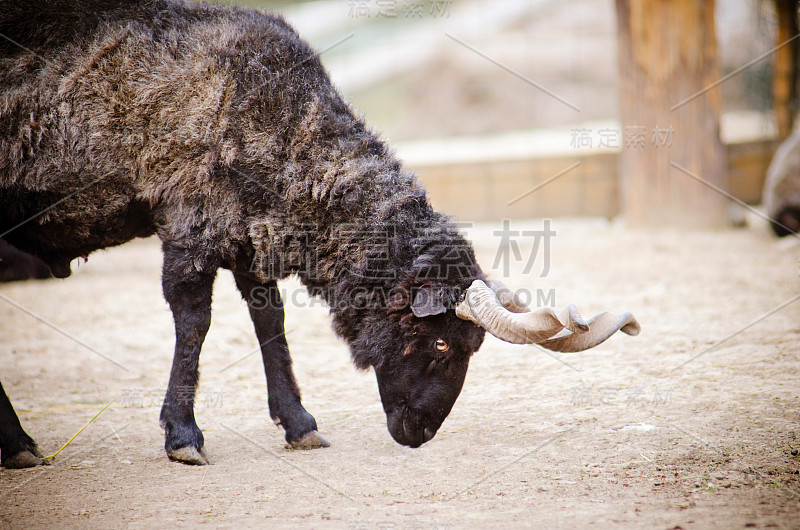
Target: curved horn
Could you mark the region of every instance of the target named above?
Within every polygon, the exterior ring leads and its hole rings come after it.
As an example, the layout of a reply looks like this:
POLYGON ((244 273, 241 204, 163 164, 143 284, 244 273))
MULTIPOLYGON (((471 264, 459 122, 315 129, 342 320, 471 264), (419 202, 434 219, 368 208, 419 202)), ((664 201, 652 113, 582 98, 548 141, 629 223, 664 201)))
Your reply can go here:
POLYGON ((493 291, 500 302, 505 308, 514 313, 522 313, 529 312, 530 308, 519 299, 515 291, 506 286, 501 280, 491 279, 485 282, 491 289, 493 291))
POLYGON ((514 313, 504 307, 492 289, 481 280, 475 280, 468 289, 464 300, 456 306, 456 315, 460 318, 472 321, 502 340, 517 344, 539 343, 552 337, 566 328, 575 333, 582 333, 589 329, 587 324, 582 318, 575 307, 571 305, 556 311, 550 308, 543 308, 532 312, 514 313))
POLYGON ((618 331, 634 336, 639 334, 641 327, 631 313, 614 313, 602 312, 591 318, 588 323, 589 331, 579 334, 566 332, 539 343, 539 345, 553 351, 564 352, 576 352, 592 348, 603 342, 618 331))
POLYGON ((554 351, 567 352, 575 352, 591 348, 603 342, 619 330, 630 335, 637 335, 640 330, 639 324, 630 313, 617 314, 604 312, 594 316, 589 322, 585 322, 574 306, 570 305, 556 311, 551 308, 543 308, 532 312, 516 297, 514 292, 496 279, 487 284, 476 279, 466 292, 465 299, 456 306, 456 315, 463 319, 470 320, 502 340, 517 344, 528 344, 535 343, 554 351))

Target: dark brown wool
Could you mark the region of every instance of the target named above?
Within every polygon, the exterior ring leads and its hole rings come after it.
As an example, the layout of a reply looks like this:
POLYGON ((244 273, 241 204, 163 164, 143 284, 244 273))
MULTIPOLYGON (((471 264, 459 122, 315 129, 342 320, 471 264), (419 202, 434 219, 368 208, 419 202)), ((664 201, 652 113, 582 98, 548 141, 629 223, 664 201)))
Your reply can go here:
POLYGON ((247 265, 261 282, 297 274, 312 293, 323 297, 331 305, 335 331, 353 345, 354 360, 360 368, 375 364, 389 342, 398 340, 397 332, 410 336, 424 320, 414 319, 407 307, 415 288, 424 284, 440 286, 449 308, 480 273, 471 248, 447 218, 431 209, 422 186, 336 93, 317 55, 281 17, 244 9, 161 0, 142 1, 0 1, 0 32, 27 49, 0 39, 0 233, 43 211, 47 211, 5 236, 10 243, 45 260, 57 277, 69 276, 71 260, 99 249, 156 233, 166 245, 189 250, 178 271, 186 274, 247 265), (359 336, 360 329, 375 326, 374 336, 359 336), (388 315, 402 325, 387 328, 383 322, 388 315))

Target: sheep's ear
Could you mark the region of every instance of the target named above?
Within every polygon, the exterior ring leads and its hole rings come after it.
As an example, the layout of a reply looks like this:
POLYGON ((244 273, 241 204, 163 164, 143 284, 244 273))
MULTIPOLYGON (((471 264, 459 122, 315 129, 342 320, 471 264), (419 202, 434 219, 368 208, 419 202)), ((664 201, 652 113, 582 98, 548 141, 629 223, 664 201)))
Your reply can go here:
POLYGON ((446 308, 443 302, 443 295, 441 289, 435 288, 427 284, 418 290, 411 307, 413 314, 419 318, 436 315, 446 312, 446 308))

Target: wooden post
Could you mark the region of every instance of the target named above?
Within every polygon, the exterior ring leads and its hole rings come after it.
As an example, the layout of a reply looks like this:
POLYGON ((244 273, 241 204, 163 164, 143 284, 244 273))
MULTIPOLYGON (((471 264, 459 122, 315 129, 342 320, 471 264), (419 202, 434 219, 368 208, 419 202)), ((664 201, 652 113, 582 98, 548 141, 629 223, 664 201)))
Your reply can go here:
POLYGON ((713 0, 616 0, 617 11, 620 72, 621 118, 623 138, 620 160, 622 210, 629 224, 635 226, 719 227, 728 224, 728 199, 717 190, 727 191, 725 155, 719 132, 720 88, 708 88, 720 79, 717 58, 713 0), (663 130, 671 131, 671 142, 661 141, 666 135, 663 130), (645 135, 643 143, 639 135, 643 130, 645 135))
POLYGON ((784 44, 800 32, 798 25, 798 4, 796 0, 775 0, 778 22, 778 28, 775 45, 780 47, 775 51, 774 61, 773 90, 774 97, 773 108, 780 139, 786 139, 792 131, 797 110, 798 56, 798 50, 800 46, 800 39, 793 40, 788 44, 784 44))

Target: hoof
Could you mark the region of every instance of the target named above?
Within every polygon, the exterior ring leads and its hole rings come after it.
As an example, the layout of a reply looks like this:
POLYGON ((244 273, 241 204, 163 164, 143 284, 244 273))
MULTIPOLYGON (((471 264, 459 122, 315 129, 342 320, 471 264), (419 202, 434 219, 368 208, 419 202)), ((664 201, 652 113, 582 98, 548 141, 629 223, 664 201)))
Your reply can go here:
POLYGON ((199 450, 192 446, 186 446, 176 449, 167 451, 167 454, 170 460, 190 465, 205 465, 212 464, 210 457, 202 446, 199 450))
POLYGON ((297 441, 290 441, 285 447, 288 449, 293 449, 304 450, 329 447, 330 443, 318 433, 319 432, 315 430, 310 432, 297 441))
POLYGON ((3 461, 3 466, 9 469, 18 469, 34 467, 40 465, 48 465, 52 462, 43 459, 33 454, 31 451, 24 450, 3 461))

